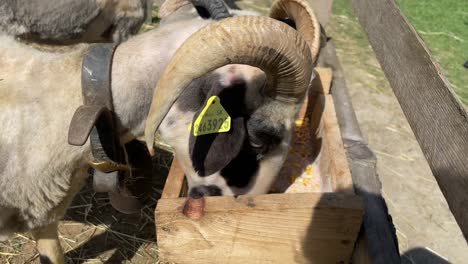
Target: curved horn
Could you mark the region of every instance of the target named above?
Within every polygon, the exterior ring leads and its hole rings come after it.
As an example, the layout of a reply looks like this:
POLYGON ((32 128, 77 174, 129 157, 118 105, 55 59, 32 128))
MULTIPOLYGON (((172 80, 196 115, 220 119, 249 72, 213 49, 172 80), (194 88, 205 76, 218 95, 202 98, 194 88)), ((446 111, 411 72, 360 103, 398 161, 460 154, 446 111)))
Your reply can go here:
POLYGON ((283 23, 267 17, 251 16, 241 16, 228 18, 211 24, 201 29, 188 38, 176 52, 171 61, 166 68, 155 89, 152 104, 147 118, 145 132, 146 142, 152 154, 153 149, 155 133, 164 117, 179 96, 191 81, 211 71, 228 64, 245 64, 260 68, 266 73, 267 79, 265 94, 278 100, 290 104, 297 103, 302 100, 307 90, 312 70, 312 61, 308 45, 305 41, 295 30, 283 23))
POLYGON ((317 58, 320 47, 320 25, 316 17, 314 12, 306 0, 276 0, 272 5, 270 12, 270 17, 278 20, 283 19, 289 18, 295 21, 296 29, 300 32, 309 45, 312 57, 314 64, 317 58))

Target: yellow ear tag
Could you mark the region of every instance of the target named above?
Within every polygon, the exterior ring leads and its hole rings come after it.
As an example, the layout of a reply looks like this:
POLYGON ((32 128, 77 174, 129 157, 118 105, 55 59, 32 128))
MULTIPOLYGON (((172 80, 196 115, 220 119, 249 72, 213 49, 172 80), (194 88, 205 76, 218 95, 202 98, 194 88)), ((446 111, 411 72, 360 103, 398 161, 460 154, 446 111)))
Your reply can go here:
POLYGON ((197 136, 209 134, 216 133, 228 132, 231 127, 231 118, 221 104, 219 97, 215 96, 211 96, 208 100, 204 108, 196 119, 193 126, 193 135, 197 136))

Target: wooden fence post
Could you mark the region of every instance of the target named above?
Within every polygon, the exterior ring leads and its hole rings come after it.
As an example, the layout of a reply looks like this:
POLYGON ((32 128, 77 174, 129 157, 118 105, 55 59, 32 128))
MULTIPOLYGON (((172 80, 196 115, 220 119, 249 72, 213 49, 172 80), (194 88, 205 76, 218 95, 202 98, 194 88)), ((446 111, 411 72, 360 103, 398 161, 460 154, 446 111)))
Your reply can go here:
POLYGON ((409 123, 452 212, 466 239, 468 240, 468 117, 464 108, 452 89, 437 63, 432 59, 431 55, 423 41, 401 12, 394 0, 352 0, 354 10, 360 22, 367 34, 372 47, 409 123))

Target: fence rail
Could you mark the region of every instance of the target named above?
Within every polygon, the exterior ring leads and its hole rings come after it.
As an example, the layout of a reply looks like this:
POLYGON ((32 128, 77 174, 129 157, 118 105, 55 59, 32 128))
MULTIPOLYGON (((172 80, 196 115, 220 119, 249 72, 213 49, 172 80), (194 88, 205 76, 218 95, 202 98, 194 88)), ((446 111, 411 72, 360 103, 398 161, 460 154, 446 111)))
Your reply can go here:
POLYGON ((401 12, 394 0, 351 0, 354 10, 362 26, 367 33, 370 43, 410 125, 422 150, 455 218, 465 237, 468 241, 468 116, 463 106, 455 94, 446 78, 442 73, 439 66, 433 59, 428 49, 420 37, 401 12))

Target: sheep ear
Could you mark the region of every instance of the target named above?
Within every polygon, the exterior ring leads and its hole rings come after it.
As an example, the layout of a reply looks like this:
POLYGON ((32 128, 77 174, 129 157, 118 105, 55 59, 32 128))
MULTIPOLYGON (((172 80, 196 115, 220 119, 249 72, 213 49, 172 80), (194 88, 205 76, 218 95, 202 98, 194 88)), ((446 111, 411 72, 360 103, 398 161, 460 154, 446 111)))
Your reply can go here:
MULTIPOLYGON (((231 119, 231 129, 229 132, 210 134, 198 136, 194 136, 191 130, 189 141, 189 149, 193 166, 200 176, 207 176, 219 171, 228 165, 239 153, 245 140, 246 132, 244 117, 236 117, 231 119)), ((197 115, 195 115, 194 122, 197 115)))

